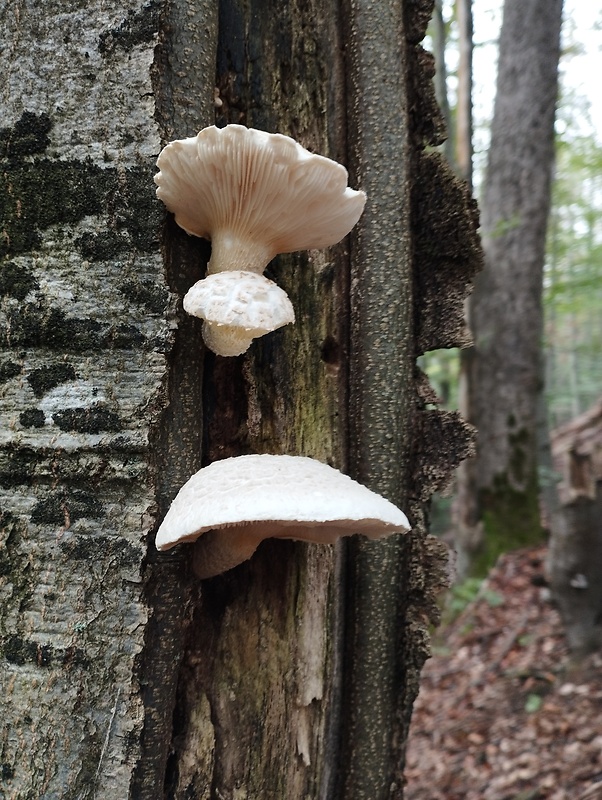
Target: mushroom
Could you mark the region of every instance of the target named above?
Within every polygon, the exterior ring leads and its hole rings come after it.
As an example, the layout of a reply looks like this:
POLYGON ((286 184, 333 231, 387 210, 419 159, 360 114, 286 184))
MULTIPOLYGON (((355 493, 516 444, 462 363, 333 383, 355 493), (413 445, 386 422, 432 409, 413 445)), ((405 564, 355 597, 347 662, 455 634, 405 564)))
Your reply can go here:
POLYGON ((212 240, 212 253, 208 268, 208 274, 230 270, 244 270, 261 274, 276 254, 330 246, 341 240, 356 224, 364 208, 366 195, 347 186, 348 172, 343 166, 325 157, 311 153, 289 137, 232 124, 220 129, 214 126, 201 130, 197 136, 171 142, 161 151, 157 162, 160 172, 155 175, 157 195, 174 214, 177 222, 187 233, 212 240))
POLYGON ((157 532, 156 547, 162 552, 180 543, 196 541, 193 559, 194 570, 200 578, 212 577, 228 570, 250 558, 263 539, 272 537, 318 543, 333 543, 340 537, 360 533, 371 539, 379 539, 394 533, 407 532, 410 528, 407 518, 395 505, 328 465, 307 457, 263 454, 234 457, 215 462, 193 475, 179 491, 157 532))
POLYGON ((284 325, 294 322, 295 317, 292 305, 286 293, 274 283, 262 275, 243 271, 233 271, 212 274, 194 284, 184 297, 184 309, 190 314, 204 319, 203 338, 207 346, 215 353, 222 356, 236 356, 246 351, 254 338, 262 336, 284 325))

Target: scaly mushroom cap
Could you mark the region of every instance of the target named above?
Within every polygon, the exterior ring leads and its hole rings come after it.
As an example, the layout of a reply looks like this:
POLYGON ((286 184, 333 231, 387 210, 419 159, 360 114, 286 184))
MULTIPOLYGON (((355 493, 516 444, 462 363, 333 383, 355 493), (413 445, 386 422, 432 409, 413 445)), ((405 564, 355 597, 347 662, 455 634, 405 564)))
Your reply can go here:
POLYGON ((228 356, 239 355, 247 349, 253 339, 264 335, 295 320, 294 310, 286 292, 262 275, 241 271, 229 271, 210 275, 194 284, 185 295, 183 303, 186 312, 206 320, 203 329, 203 337, 208 347, 219 355, 228 356))
POLYGON ((157 550, 166 550, 182 542, 197 541, 194 557, 196 572, 203 578, 219 574, 249 558, 263 539, 271 537, 293 539, 317 543, 332 543, 340 537, 360 533, 372 539, 378 539, 394 533, 407 532, 410 528, 407 517, 393 504, 335 469, 311 458, 281 455, 246 455, 216 462, 194 474, 179 491, 157 532, 156 543, 157 550))
POLYGON ((173 141, 162 150, 157 162, 160 171, 155 177, 157 195, 175 215, 176 222, 188 233, 212 240, 212 254, 208 272, 237 269, 261 272, 276 254, 330 246, 341 240, 356 224, 364 208, 366 197, 364 192, 352 190, 347 186, 348 172, 343 166, 323 156, 312 154, 288 136, 268 133, 238 125, 228 125, 222 129, 212 126, 204 129, 195 137, 173 141))

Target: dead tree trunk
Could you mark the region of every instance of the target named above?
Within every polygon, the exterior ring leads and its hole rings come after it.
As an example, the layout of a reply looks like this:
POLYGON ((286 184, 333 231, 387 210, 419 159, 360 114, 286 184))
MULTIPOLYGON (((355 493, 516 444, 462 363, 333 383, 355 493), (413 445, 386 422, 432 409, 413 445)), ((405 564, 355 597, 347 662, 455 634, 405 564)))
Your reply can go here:
POLYGON ((551 521, 551 532, 548 565, 552 593, 562 615, 570 648, 578 657, 602 646, 602 402, 552 433, 551 438, 554 467, 560 477, 558 507, 551 521))
POLYGON ((468 435, 458 417, 426 409, 433 396, 415 369, 415 356, 426 349, 457 344, 465 287, 478 262, 474 209, 452 175, 423 146, 438 141, 440 129, 430 85, 432 62, 420 47, 431 3, 289 2, 225 0, 151 2, 88 0, 74 9, 25 1, 0 11, 6 66, 1 77, 4 127, 0 131, 1 228, 0 503, 1 784, 5 798, 274 798, 402 798, 404 742, 428 640, 426 630, 445 559, 426 536, 427 500, 466 452, 468 435), (204 351, 199 322, 182 313, 181 296, 203 273, 210 245, 183 234, 154 199, 154 162, 162 144, 213 123, 239 123, 292 135, 309 148, 349 164, 352 184, 368 190, 369 206, 353 238, 328 251, 280 257, 268 269, 293 300, 298 324, 260 340, 241 358, 222 359, 204 351), (204 463, 247 452, 304 454, 333 463, 408 509, 414 533, 383 546, 354 545, 327 549, 281 541, 264 543, 250 562, 202 584, 192 578, 186 547, 159 556, 152 535, 179 486, 204 463))

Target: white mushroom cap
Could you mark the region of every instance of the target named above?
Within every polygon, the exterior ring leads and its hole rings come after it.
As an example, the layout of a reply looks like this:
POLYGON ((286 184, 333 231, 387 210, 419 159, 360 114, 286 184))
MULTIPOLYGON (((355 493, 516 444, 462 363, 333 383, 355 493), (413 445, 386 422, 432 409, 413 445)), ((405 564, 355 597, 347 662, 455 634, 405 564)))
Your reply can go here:
POLYGON ((197 574, 203 578, 219 574, 249 558, 263 539, 273 537, 320 543, 332 543, 340 537, 360 533, 372 539, 378 539, 394 533, 407 532, 410 528, 407 518, 395 505, 333 468, 311 458, 281 455, 246 455, 222 460, 202 469, 190 478, 179 491, 157 532, 156 543, 157 550, 166 550, 182 542, 197 541, 194 557, 197 574))
POLYGON ((205 320, 203 327, 203 338, 208 347, 218 355, 227 356, 239 355, 247 350, 251 341, 295 320, 294 310, 286 292, 262 275, 241 271, 232 271, 210 275, 194 284, 185 295, 183 303, 186 312, 205 320))
POLYGON ((176 222, 189 233, 212 240, 212 254, 208 272, 239 269, 262 273, 266 265, 276 254, 330 246, 341 240, 356 224, 364 208, 366 195, 347 186, 348 172, 343 166, 323 156, 312 154, 288 136, 272 134, 238 125, 228 125, 220 130, 214 126, 203 129, 197 136, 169 143, 161 152, 157 162, 160 172, 155 175, 158 196, 175 215, 176 222))

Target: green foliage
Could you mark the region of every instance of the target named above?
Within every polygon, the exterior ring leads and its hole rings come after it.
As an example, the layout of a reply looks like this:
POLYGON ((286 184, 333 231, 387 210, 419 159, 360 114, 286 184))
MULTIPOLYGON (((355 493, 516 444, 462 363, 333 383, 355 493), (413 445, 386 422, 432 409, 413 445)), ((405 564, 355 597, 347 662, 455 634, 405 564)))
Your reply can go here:
POLYGON ((497 607, 503 603, 503 597, 498 593, 490 589, 487 584, 483 579, 475 577, 471 577, 453 586, 449 591, 445 605, 445 615, 447 621, 456 617, 461 613, 472 603, 479 598, 492 607, 497 607))
POLYGON ((526 713, 534 713, 538 711, 541 707, 543 703, 543 698, 539 695, 534 693, 530 693, 527 697, 524 708, 526 713))
POLYGON ((459 351, 456 347, 452 349, 441 349, 428 352, 418 359, 418 366, 428 375, 430 383, 443 407, 450 409, 458 409, 459 369, 459 351))

